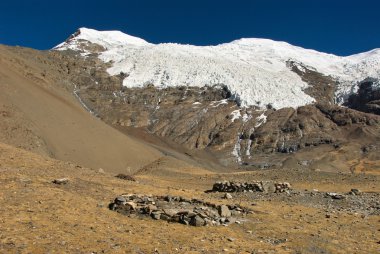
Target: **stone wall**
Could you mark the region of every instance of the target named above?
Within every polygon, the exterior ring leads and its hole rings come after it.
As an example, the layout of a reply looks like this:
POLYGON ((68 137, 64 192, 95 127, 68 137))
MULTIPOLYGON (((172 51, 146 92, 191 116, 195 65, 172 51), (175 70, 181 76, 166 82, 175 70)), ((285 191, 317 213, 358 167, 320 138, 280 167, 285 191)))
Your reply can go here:
POLYGON ((153 219, 160 220, 164 220, 170 222, 176 222, 193 226, 210 226, 225 225, 233 223, 240 223, 239 218, 243 217, 250 212, 249 209, 236 205, 217 205, 197 199, 191 199, 175 196, 155 196, 145 195, 129 194, 116 197, 114 201, 109 205, 109 209, 128 216, 149 216, 153 219))
POLYGON ((287 182, 276 182, 266 181, 244 182, 224 181, 222 182, 216 182, 213 186, 212 191, 217 192, 259 192, 276 193, 280 193, 289 191, 291 189, 291 185, 287 182))

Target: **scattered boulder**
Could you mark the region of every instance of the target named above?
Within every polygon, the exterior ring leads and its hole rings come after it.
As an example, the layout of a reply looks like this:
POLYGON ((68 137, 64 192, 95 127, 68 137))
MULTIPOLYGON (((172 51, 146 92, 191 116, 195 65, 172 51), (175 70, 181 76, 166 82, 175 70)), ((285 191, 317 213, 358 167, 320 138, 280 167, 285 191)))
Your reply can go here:
POLYGON ((205 220, 200 217, 199 215, 195 215, 197 216, 192 217, 190 221, 190 225, 198 227, 200 226, 204 226, 205 224, 205 220))
POLYGON ((335 193, 329 192, 324 196, 329 197, 333 199, 340 200, 347 198, 342 194, 335 193))
POLYGON ((157 211, 151 213, 151 217, 156 220, 159 220, 161 216, 161 212, 157 211))
POLYGON ((232 199, 233 198, 231 194, 227 193, 226 192, 223 198, 226 199, 232 199))
POLYGON ((118 205, 123 205, 127 203, 125 202, 127 202, 125 198, 121 196, 120 196, 115 199, 115 203, 118 205))
POLYGON ((59 178, 61 179, 56 179, 51 182, 55 183, 53 184, 64 185, 69 183, 69 179, 67 178, 59 178))
POLYGON ((134 182, 136 181, 135 177, 134 177, 130 175, 122 174, 122 173, 117 175, 114 177, 121 179, 129 181, 134 181, 134 182))
POLYGON ((358 189, 350 189, 352 190, 348 193, 351 195, 360 195, 361 193, 362 192, 358 189))
POLYGON ((231 212, 227 206, 226 205, 222 205, 218 207, 218 211, 220 216, 223 217, 231 217, 231 212))

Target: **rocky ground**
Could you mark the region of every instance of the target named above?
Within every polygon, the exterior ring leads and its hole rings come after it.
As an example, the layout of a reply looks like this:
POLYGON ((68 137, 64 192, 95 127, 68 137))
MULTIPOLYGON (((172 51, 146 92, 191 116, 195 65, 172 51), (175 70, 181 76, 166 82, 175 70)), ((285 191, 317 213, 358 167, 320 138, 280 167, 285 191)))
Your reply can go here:
POLYGON ((371 215, 380 215, 380 195, 376 192, 369 192, 363 193, 358 189, 352 189, 346 192, 329 192, 319 191, 318 189, 306 190, 292 190, 289 183, 278 183, 272 184, 269 182, 256 182, 240 183, 225 181, 227 182, 219 182, 214 185, 212 190, 218 192, 225 192, 236 193, 232 196, 230 193, 229 199, 235 198, 242 199, 267 200, 271 200, 284 201, 290 203, 300 204, 304 206, 314 207, 323 209, 327 212, 326 217, 330 217, 329 212, 335 213, 339 211, 342 211, 350 213, 361 214, 364 216, 371 215))
POLYGON ((72 163, 56 161, 4 145, 0 145, 0 178, 1 184, 0 205, 0 250, 5 253, 179 253, 377 253, 380 249, 379 218, 378 210, 379 176, 364 174, 359 175, 316 172, 292 172, 280 170, 276 173, 272 170, 222 174, 218 174, 177 161, 170 157, 162 158, 161 162, 143 174, 134 175, 135 181, 121 179, 103 169, 88 169, 72 163), (217 226, 194 227, 161 219, 156 221, 148 216, 127 216, 110 210, 108 206, 116 197, 126 193, 138 193, 143 195, 181 197, 187 200, 201 200, 210 204, 246 207, 252 212, 239 219, 239 223, 217 226), (206 191, 212 189, 214 182, 223 181, 287 181, 292 183, 292 191, 274 193, 252 192, 231 193, 232 198, 223 193, 206 191), (326 196, 326 192, 342 193, 346 198, 341 200, 326 196), (54 184, 52 180, 66 178, 65 184, 54 184), (346 194, 352 189, 360 189, 359 195, 346 194), (367 210, 371 205, 375 205, 372 211, 367 210))

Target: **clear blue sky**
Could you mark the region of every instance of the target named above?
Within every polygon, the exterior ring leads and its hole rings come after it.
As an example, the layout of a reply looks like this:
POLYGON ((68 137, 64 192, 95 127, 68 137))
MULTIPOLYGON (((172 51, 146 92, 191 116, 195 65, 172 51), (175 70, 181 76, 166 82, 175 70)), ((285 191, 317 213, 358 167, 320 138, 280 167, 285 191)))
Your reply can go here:
POLYGON ((0 44, 25 46, 40 49, 48 49, 63 41, 80 27, 86 27, 101 30, 119 30, 154 43, 165 42, 173 42, 200 45, 214 45, 245 37, 266 38, 285 41, 295 45, 341 55, 346 55, 361 52, 380 47, 380 0, 225 0, 133 0, 84 1, 64 0, 60 1, 50 0, 5 0, 0 3, 0 44))

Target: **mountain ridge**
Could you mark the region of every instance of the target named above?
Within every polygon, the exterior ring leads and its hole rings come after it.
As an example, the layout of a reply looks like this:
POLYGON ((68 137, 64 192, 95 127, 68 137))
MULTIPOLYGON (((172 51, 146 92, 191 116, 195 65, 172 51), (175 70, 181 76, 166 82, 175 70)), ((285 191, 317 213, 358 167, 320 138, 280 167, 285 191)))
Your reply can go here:
MULTIPOLYGON (((89 32, 94 34, 98 33, 101 34, 101 33, 105 34, 110 33, 118 34, 121 36, 126 36, 137 40, 141 40, 147 44, 153 45, 166 44, 172 44, 188 46, 201 47, 214 47, 227 44, 236 44, 247 41, 263 41, 279 43, 285 44, 290 46, 321 53, 338 57, 350 57, 357 56, 368 53, 380 53, 380 47, 371 49, 367 51, 360 52, 348 55, 338 55, 333 53, 329 53, 321 51, 311 48, 305 48, 301 46, 294 45, 286 41, 280 40, 275 40, 262 37, 243 37, 226 42, 219 43, 214 45, 213 44, 207 45, 195 45, 187 43, 165 42, 155 43, 149 42, 137 36, 130 35, 119 30, 98 30, 90 28, 84 27, 79 27, 75 33, 71 34, 67 40, 71 38, 75 37, 81 33, 87 33, 89 32)), ((53 47, 53 49, 58 48, 64 45, 65 41, 53 47)))
POLYGON ((278 42, 266 39, 245 38, 214 46, 196 46, 171 43, 157 44, 152 44, 134 36, 129 44, 130 36, 117 31, 98 31, 81 27, 78 33, 73 36, 66 42, 55 47, 54 50, 65 50, 69 49, 79 52, 84 56, 94 53, 98 54, 99 59, 111 65, 106 71, 112 76, 124 74, 123 86, 131 88, 152 85, 159 88, 182 86, 193 86, 197 87, 222 85, 228 88, 242 106, 255 106, 263 109, 269 104, 278 109, 286 107, 291 107, 295 108, 314 103, 315 99, 304 92, 309 86, 302 79, 289 68, 288 61, 298 61, 302 66, 311 68, 325 75, 330 76, 339 83, 335 93, 335 100, 341 104, 345 102, 351 94, 358 89, 358 83, 368 77, 375 78, 380 78, 380 58, 379 49, 346 57, 341 57, 295 46, 285 42, 278 42), (90 49, 88 44, 95 44, 101 46, 96 51, 90 49), (121 41, 121 37, 128 38, 121 41))

